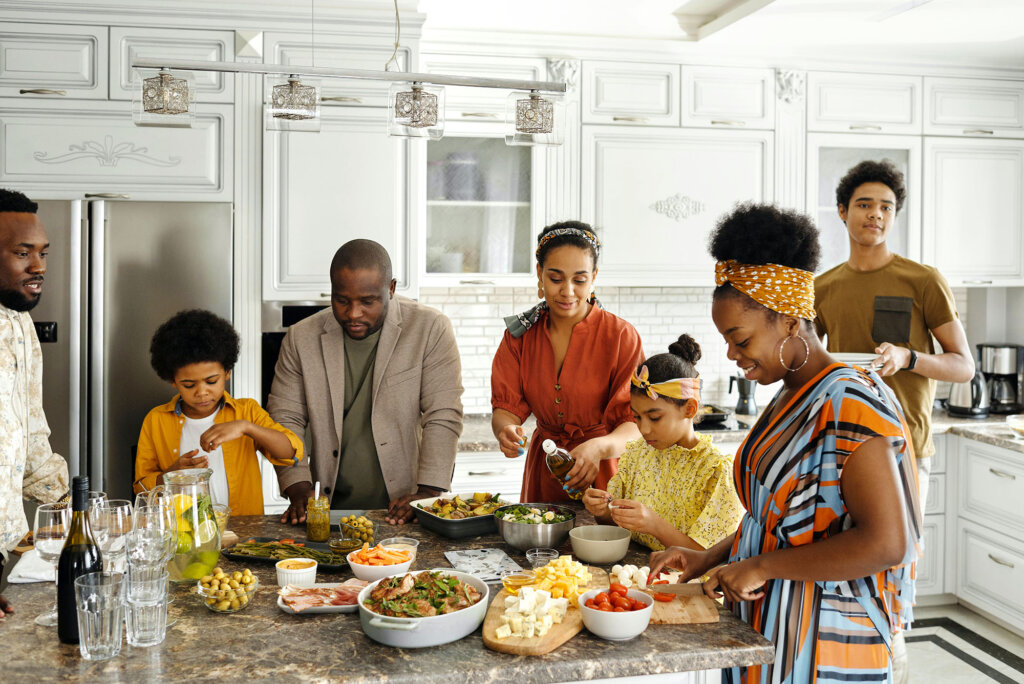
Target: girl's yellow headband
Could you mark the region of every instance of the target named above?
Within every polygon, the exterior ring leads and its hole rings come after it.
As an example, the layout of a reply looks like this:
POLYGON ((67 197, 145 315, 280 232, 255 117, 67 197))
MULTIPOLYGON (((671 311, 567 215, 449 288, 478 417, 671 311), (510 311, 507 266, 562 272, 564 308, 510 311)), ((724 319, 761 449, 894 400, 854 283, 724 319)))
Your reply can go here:
POLYGON ((632 385, 646 392, 651 399, 657 399, 662 396, 680 400, 694 399, 699 403, 701 382, 699 378, 677 378, 654 384, 649 382, 649 371, 645 364, 641 368, 639 376, 635 371, 631 378, 632 385))
POLYGON ((814 300, 814 277, 812 272, 777 264, 752 265, 740 263, 734 260, 718 261, 715 268, 715 281, 717 287, 727 282, 762 305, 776 312, 808 320, 815 319, 814 300))

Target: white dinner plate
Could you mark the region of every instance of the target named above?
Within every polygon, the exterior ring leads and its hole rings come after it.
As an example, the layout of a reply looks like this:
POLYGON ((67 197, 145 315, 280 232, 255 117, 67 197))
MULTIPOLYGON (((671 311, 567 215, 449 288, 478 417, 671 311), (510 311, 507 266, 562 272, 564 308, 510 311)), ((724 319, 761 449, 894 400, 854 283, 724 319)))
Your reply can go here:
POLYGON ((874 360, 878 358, 878 354, 870 353, 832 353, 831 355, 838 361, 845 364, 858 366, 870 369, 874 369, 871 365, 874 360))
MULTIPOLYGON (((358 609, 358 603, 350 605, 338 606, 323 606, 307 608, 301 611, 296 611, 290 607, 283 601, 283 598, 279 594, 277 604, 281 610, 289 614, 298 615, 329 613, 355 613, 358 609)), ((340 586, 344 583, 316 583, 311 588, 331 588, 340 586)))

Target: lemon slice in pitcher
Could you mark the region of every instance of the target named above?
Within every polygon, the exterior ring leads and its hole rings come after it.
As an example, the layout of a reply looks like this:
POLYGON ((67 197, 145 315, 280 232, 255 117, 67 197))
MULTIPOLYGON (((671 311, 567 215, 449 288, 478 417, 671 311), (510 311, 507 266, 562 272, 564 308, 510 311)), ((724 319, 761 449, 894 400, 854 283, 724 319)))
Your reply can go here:
POLYGON ((219 529, 215 521, 208 519, 201 523, 195 530, 195 539, 198 547, 211 541, 218 532, 219 529))

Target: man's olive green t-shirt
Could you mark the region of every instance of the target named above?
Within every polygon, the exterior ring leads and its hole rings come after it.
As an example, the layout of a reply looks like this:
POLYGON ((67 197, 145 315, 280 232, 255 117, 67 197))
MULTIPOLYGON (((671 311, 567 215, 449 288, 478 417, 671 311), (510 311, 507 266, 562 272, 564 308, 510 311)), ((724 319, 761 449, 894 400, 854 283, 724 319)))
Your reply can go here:
MULTIPOLYGON (((883 342, 930 354, 936 352, 931 331, 958 318, 952 291, 938 269, 895 255, 885 267, 871 271, 856 271, 844 262, 815 278, 816 327, 819 335, 826 334, 828 352, 871 353, 883 342)), ((910 371, 900 371, 883 379, 893 390, 903 409, 916 456, 922 458, 934 455, 935 449, 931 437, 930 421, 936 386, 936 381, 910 371)))
POLYGON ((345 335, 344 343, 345 359, 345 397, 339 468, 331 505, 335 509, 372 509, 387 508, 389 497, 377 454, 371 423, 375 358, 380 335, 380 330, 358 341, 345 335))

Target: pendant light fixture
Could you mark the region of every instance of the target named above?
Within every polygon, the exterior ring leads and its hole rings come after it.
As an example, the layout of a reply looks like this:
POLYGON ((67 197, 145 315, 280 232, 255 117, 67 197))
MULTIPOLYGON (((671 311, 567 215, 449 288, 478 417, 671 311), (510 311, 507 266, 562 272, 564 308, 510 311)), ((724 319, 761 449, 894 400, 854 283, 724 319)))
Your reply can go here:
POLYGON ((535 89, 528 92, 511 92, 506 99, 506 125, 510 128, 504 137, 507 145, 558 145, 562 144, 564 125, 564 103, 560 98, 544 97, 535 89))
POLYGON ((134 91, 132 107, 134 123, 139 126, 149 125, 190 127, 194 120, 195 90, 190 76, 175 76, 166 68, 162 68, 154 75, 146 77, 146 73, 138 70, 134 71, 134 79, 140 86, 134 91))
POLYGON ((317 132, 321 130, 320 103, 320 82, 307 79, 304 83, 297 74, 290 74, 284 83, 267 78, 267 84, 264 111, 265 126, 267 130, 317 132))
POLYGON ((393 136, 420 138, 437 140, 442 137, 444 129, 444 87, 429 87, 419 82, 414 82, 410 85, 405 83, 393 83, 389 89, 389 108, 388 133, 393 136))

